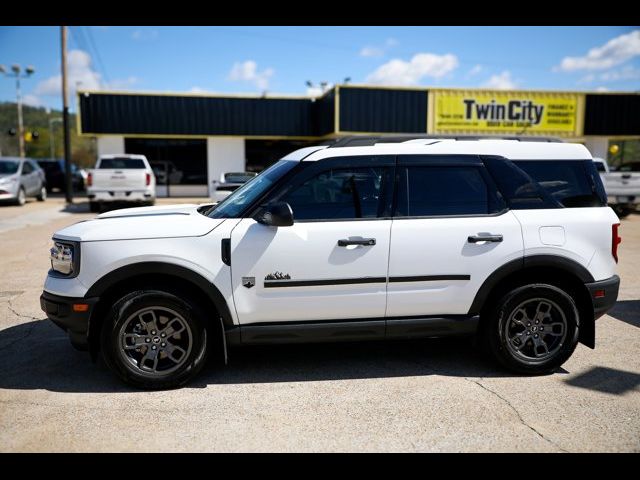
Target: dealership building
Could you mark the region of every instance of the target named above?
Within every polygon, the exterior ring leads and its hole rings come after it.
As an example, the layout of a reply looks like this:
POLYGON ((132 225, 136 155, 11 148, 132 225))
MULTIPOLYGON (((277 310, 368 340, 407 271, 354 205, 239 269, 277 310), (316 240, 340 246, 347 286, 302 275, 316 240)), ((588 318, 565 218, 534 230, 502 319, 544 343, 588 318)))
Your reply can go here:
POLYGON ((263 96, 95 91, 78 92, 78 130, 82 135, 96 138, 98 154, 131 153, 144 154, 152 164, 158 180, 157 196, 206 196, 214 180, 219 180, 222 173, 234 171, 259 171, 294 149, 349 135, 389 135, 406 134, 557 137, 564 140, 584 143, 594 156, 606 158, 610 141, 640 140, 640 93, 610 93, 592 92, 414 88, 350 85, 337 85, 319 97, 263 96))

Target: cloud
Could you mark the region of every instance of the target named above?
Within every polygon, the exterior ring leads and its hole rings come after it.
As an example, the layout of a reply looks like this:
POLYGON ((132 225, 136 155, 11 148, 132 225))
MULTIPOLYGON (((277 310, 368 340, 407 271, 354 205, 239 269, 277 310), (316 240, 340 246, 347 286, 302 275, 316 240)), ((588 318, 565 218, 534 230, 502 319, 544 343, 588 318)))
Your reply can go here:
MULTIPOLYGON (((101 75, 92 69, 90 55, 84 51, 80 50, 70 50, 67 56, 67 76, 69 95, 72 97, 79 85, 82 90, 99 89, 101 86, 101 75)), ((38 83, 34 91, 34 95, 57 96, 61 94, 61 75, 59 74, 50 77, 38 83)))
POLYGON ((484 67, 480 64, 476 64, 475 66, 471 68, 467 74, 467 77, 471 77, 476 75, 480 73, 484 70, 484 67))
POLYGON ((329 83, 325 86, 324 91, 321 86, 315 86, 307 87, 306 94, 308 96, 313 96, 315 97, 320 96, 326 92, 334 87, 334 83, 329 83))
POLYGON ((635 30, 629 33, 621 35, 610 40, 602 46, 590 49, 585 56, 579 57, 565 57, 558 66, 554 67, 555 71, 571 72, 581 70, 604 70, 621 64, 634 57, 640 55, 640 30, 635 30))
POLYGON ((511 77, 511 73, 506 70, 499 74, 491 76, 482 86, 493 89, 504 90, 514 89, 517 88, 517 84, 511 77))
POLYGON ((232 81, 238 81, 248 83, 253 85, 258 89, 263 91, 268 89, 270 78, 274 75, 275 71, 273 68, 267 68, 261 71, 258 71, 258 67, 256 62, 252 60, 248 60, 243 62, 235 62, 229 74, 228 79, 232 81))
POLYGON ((380 66, 373 72, 367 76, 366 81, 373 84, 390 85, 399 85, 403 86, 416 85, 425 77, 431 77, 437 79, 446 75, 458 67, 458 60, 456 56, 452 54, 439 55, 430 53, 420 53, 413 56, 410 61, 406 61, 399 59, 394 59, 380 66))
POLYGON ((364 46, 360 51, 360 56, 365 57, 379 57, 383 56, 385 52, 383 48, 376 47, 370 46, 364 46))
POLYGON ((601 92, 606 92, 610 90, 606 87, 602 86, 596 88, 596 91, 601 92))
POLYGON ((209 93, 207 90, 197 86, 193 86, 190 90, 186 91, 189 93, 209 93))
MULTIPOLYGON (((100 90, 125 89, 130 87, 140 81, 137 77, 131 76, 125 79, 115 79, 108 83, 103 81, 100 73, 93 70, 91 57, 87 52, 80 50, 70 50, 67 57, 68 92, 70 98, 73 98, 77 89, 84 90, 100 90)), ((61 96, 61 75, 57 74, 39 82, 34 89, 33 96, 61 96)))
POLYGON ((597 74, 593 73, 588 74, 578 80, 577 84, 593 83, 597 81, 604 82, 614 82, 634 80, 640 79, 640 70, 630 65, 621 69, 611 70, 597 74))
POLYGON ((362 48, 359 54, 362 57, 381 57, 385 55, 389 49, 399 45, 399 41, 394 38, 387 38, 385 41, 384 46, 373 46, 369 45, 362 48))
POLYGON ((131 36, 132 39, 138 41, 147 41, 154 40, 158 37, 159 33, 156 29, 145 28, 143 29, 139 29, 134 31, 131 36))
MULTIPOLYGON (((115 79, 108 83, 102 84, 101 88, 107 90, 123 90, 127 89, 140 82, 139 77, 131 76, 125 79, 115 79)), ((81 89, 85 89, 83 85, 80 85, 81 89)))
POLYGON ((35 95, 31 94, 27 94, 22 97, 22 103, 29 106, 36 107, 42 107, 43 103, 39 97, 35 95))

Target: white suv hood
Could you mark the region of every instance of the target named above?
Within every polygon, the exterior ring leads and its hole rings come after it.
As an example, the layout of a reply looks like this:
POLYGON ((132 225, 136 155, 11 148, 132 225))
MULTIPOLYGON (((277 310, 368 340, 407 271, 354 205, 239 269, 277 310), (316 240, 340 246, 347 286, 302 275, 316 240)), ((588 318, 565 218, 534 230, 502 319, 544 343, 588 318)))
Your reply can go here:
POLYGON ((123 240, 202 236, 208 233, 222 223, 223 219, 212 219, 197 212, 198 204, 180 204, 166 206, 131 208, 104 213, 91 220, 82 221, 58 231, 54 235, 56 239, 86 242, 90 241, 123 240))

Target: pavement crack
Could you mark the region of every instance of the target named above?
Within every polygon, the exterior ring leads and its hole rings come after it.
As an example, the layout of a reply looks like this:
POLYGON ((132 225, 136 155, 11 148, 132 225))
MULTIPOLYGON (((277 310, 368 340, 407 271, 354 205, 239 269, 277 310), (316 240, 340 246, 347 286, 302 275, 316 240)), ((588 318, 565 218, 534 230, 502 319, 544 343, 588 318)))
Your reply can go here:
POLYGON ((507 399, 495 391, 482 384, 480 381, 476 380, 466 377, 464 377, 465 380, 475 384, 496 397, 506 404, 516 415, 521 423, 528 428, 542 439, 555 447, 563 452, 568 453, 568 451, 560 446, 555 442, 548 438, 535 428, 527 423, 522 416, 516 407, 507 399))
POLYGON ((25 332, 20 336, 5 344, 0 347, 3 349, 8 348, 30 336, 38 323, 35 323, 41 319, 29 315, 25 315, 18 313, 11 303, 11 299, 7 303, 10 311, 19 318, 27 319, 32 321, 25 332))

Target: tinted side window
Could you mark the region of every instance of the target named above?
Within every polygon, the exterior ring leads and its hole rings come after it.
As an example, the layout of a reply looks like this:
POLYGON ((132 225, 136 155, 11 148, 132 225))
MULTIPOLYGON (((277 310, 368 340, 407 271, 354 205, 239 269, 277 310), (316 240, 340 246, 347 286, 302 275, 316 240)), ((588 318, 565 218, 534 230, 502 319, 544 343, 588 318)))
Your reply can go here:
POLYGON ((478 215, 496 213, 502 209, 500 202, 488 185, 478 167, 454 166, 449 167, 435 166, 400 167, 398 174, 398 190, 396 216, 431 216, 478 215))
POLYGON ((504 197, 509 207, 513 209, 538 209, 559 208, 562 206, 547 194, 526 172, 519 168, 511 162, 501 157, 493 157, 487 156, 483 158, 484 164, 504 197))
POLYGON ((32 165, 27 161, 23 162, 22 173, 24 175, 32 173, 34 169, 32 165))
POLYGON ((513 162, 516 166, 524 171, 529 175, 547 192, 557 201, 565 207, 593 207, 606 205, 606 196, 600 179, 592 160, 581 161, 567 160, 523 160, 513 162))
POLYGON ((333 169, 323 171, 287 192, 280 200, 290 203, 295 220, 321 220, 367 218, 377 218, 381 199, 384 169, 380 167, 367 167, 365 168, 333 169))

